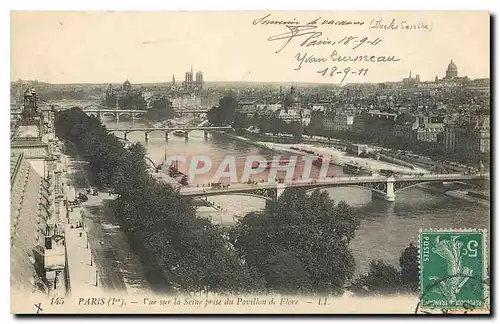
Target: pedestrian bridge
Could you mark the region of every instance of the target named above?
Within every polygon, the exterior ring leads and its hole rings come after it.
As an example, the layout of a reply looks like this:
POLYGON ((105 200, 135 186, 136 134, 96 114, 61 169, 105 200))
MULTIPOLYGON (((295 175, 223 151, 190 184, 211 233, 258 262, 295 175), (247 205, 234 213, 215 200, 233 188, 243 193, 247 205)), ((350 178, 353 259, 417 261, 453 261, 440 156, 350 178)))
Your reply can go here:
POLYGON ((407 175, 396 177, 370 176, 350 177, 340 177, 328 178, 324 180, 318 180, 310 182, 278 183, 232 184, 227 188, 193 187, 195 186, 184 187, 180 189, 181 196, 190 197, 200 197, 237 194, 258 197, 269 200, 275 199, 287 188, 303 188, 307 190, 314 190, 318 188, 343 187, 361 187, 372 191, 375 196, 390 201, 395 201, 395 194, 401 191, 421 184, 428 183, 459 182, 480 185, 489 180, 489 174, 481 174, 468 175, 458 174, 439 174, 417 175, 407 175))

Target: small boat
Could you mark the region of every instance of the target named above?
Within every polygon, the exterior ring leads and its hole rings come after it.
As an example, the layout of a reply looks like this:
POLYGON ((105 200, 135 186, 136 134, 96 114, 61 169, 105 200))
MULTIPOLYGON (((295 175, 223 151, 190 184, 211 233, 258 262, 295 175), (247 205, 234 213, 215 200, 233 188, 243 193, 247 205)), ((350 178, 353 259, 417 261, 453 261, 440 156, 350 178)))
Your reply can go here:
POLYGON ((343 166, 343 173, 348 174, 358 175, 361 171, 361 167, 357 165, 345 163, 343 166))
POLYGON ((383 176, 390 177, 395 175, 398 174, 394 172, 394 171, 386 169, 381 169, 380 171, 379 169, 379 174, 383 176))
POLYGON ((287 166, 287 164, 291 161, 287 160, 280 160, 277 165, 275 161, 268 161, 265 168, 266 170, 271 168, 274 167, 287 166))
POLYGON ((187 133, 185 131, 179 130, 175 130, 174 132, 173 130, 173 135, 176 136, 181 137, 185 137, 187 133))

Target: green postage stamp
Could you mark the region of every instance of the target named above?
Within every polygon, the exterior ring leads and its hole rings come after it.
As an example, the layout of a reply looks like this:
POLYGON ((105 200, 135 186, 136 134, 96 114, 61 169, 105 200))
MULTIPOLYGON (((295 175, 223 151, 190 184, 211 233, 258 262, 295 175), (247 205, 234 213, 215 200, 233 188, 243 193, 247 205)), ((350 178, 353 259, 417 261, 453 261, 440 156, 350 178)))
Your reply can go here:
POLYGON ((489 287, 487 283, 486 273, 487 265, 486 230, 462 230, 439 229, 435 230, 420 230, 419 240, 420 284, 421 307, 429 309, 481 309, 489 306, 489 287))

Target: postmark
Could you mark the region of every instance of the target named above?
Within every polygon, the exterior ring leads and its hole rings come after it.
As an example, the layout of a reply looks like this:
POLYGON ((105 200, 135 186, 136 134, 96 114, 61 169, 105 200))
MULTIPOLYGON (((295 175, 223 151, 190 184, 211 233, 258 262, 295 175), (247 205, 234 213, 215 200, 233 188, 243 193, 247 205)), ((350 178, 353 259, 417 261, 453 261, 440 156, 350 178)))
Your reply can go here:
POLYGON ((486 246, 487 234, 486 230, 474 229, 433 229, 433 230, 420 230, 419 241, 420 291, 420 310, 434 310, 438 309, 445 312, 480 310, 489 308, 489 287, 487 283, 487 250, 486 246))

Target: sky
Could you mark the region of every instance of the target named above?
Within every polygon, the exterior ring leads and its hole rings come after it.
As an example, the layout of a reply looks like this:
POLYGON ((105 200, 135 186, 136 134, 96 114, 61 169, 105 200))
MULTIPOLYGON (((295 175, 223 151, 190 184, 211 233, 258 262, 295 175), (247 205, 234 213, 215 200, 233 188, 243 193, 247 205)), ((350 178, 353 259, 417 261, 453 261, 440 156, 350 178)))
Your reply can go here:
POLYGON ((306 82, 321 83, 398 81, 412 73, 419 74, 421 80, 434 80, 435 76, 443 77, 451 58, 458 67, 458 75, 473 78, 482 78, 490 76, 490 18, 488 12, 381 12, 272 12, 133 12, 18 12, 11 12, 11 80, 35 80, 52 83, 120 83, 127 79, 133 83, 170 82, 174 73, 177 82, 181 82, 192 65, 195 72, 203 71, 205 81, 306 82), (288 32, 286 25, 264 24, 270 21, 295 21, 302 27, 315 19, 317 28, 299 32, 322 32, 316 39, 335 41, 335 45, 300 46, 311 34, 296 37, 278 53, 286 40, 268 41, 270 37, 288 32), (377 62, 333 62, 331 54, 335 50, 337 56, 395 57, 397 61, 383 63, 377 62), (394 18, 395 31, 372 28, 378 19, 388 26, 394 18), (320 24, 324 21, 361 21, 364 25, 338 25, 320 24), (363 37, 369 40, 381 39, 376 45, 363 44, 353 49, 363 37), (408 30, 401 28, 408 25, 423 26, 428 28, 408 30), (356 37, 347 45, 338 44, 347 37, 356 37), (299 70, 299 61, 305 57, 299 70))

